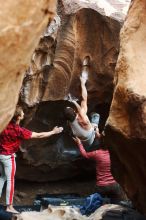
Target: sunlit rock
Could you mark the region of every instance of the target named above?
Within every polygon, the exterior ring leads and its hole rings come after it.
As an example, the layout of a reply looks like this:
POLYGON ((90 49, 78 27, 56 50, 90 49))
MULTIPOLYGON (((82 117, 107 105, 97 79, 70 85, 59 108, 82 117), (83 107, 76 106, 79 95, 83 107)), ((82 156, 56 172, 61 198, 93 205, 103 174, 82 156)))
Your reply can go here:
POLYGON ((65 8, 66 13, 70 14, 71 12, 74 13, 80 9, 83 8, 89 8, 89 7, 95 10, 104 16, 106 16, 111 17, 111 18, 122 22, 124 19, 127 13, 129 7, 130 1, 131 0, 97 0, 79 0, 81 1, 75 0, 72 1, 68 0, 62 0, 65 8))
POLYGON ((146 190, 145 186, 146 178, 146 174, 145 170, 146 164, 146 149, 145 151, 146 143, 146 64, 145 60, 146 54, 146 13, 145 0, 140 1, 138 0, 134 0, 129 11, 127 18, 121 31, 120 39, 121 43, 120 52, 116 68, 115 84, 116 85, 109 117, 106 128, 106 135, 108 146, 110 146, 112 161, 113 174, 127 193, 129 198, 133 201, 134 204, 141 212, 146 214, 146 190))
POLYGON ((32 212, 22 212, 22 213, 18 215, 14 215, 12 218, 12 220, 46 220, 80 220, 85 220, 89 219, 85 216, 82 216, 78 209, 79 208, 73 208, 69 206, 55 206, 49 205, 48 209, 46 209, 40 212, 30 211, 32 212))
POLYGON ((119 205, 109 204, 105 204, 97 209, 95 212, 88 216, 84 215, 81 215, 81 214, 79 209, 75 207, 65 206, 57 206, 49 205, 48 208, 40 212, 31 211, 29 212, 22 212, 22 213, 17 215, 17 214, 12 217, 12 220, 53 220, 96 220, 115 219, 119 219, 119 220, 123 218, 128 219, 141 220, 145 220, 145 217, 143 216, 133 209, 127 208, 119 205))
POLYGON ((23 0, 18 1, 16 0, 12 1, 10 0, 4 1, 0 1, 1 6, 0 13, 0 67, 1 71, 0 76, 0 91, 1 95, 0 102, 0 131, 4 128, 10 120, 13 115, 18 98, 24 75, 26 69, 30 63, 31 56, 36 46, 41 35, 47 24, 49 19, 52 19, 56 10, 56 1, 50 0, 43 0, 35 1, 31 0, 21 1, 23 0))

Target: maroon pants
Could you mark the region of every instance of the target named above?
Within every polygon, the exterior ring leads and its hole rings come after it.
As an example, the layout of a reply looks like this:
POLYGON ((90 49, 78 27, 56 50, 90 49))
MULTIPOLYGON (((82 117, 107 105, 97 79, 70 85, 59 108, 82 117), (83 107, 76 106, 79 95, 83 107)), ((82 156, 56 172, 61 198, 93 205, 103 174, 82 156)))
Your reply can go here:
POLYGON ((118 183, 114 183, 109 185, 103 186, 96 186, 96 192, 98 192, 102 197, 106 197, 111 199, 114 203, 117 203, 122 200, 126 200, 126 196, 122 189, 118 183))

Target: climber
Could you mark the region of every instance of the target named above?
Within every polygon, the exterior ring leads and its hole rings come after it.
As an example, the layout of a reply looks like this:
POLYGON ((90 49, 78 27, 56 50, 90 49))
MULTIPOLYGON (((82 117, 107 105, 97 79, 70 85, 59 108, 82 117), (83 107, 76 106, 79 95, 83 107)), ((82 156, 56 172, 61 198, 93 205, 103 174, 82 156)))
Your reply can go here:
POLYGON ((19 126, 20 121, 24 118, 24 114, 22 108, 19 106, 17 106, 13 118, 5 129, 0 135, 0 166, 1 170, 0 181, 0 196, 1 196, 3 188, 5 181, 7 181, 6 192, 6 211, 15 213, 19 213, 14 209, 13 205, 14 187, 14 182, 16 167, 15 159, 16 155, 15 153, 18 151, 21 143, 24 140, 35 138, 44 138, 49 137, 55 134, 61 133, 63 129, 62 127, 55 127, 50 131, 37 133, 39 132, 34 132, 19 126))
POLYGON ((66 107, 64 111, 66 119, 68 120, 74 136, 75 136, 79 137, 84 145, 84 146, 88 146, 92 145, 93 141, 94 141, 95 137, 100 137, 98 126, 100 117, 98 113, 92 113, 91 116, 91 123, 87 115, 87 90, 85 85, 88 77, 88 73, 87 68, 89 64, 89 59, 85 58, 85 59, 83 62, 83 69, 82 74, 80 78, 81 86, 81 92, 82 96, 81 105, 80 105, 75 101, 74 100, 72 101, 74 104, 76 108, 74 109, 71 107, 66 107))

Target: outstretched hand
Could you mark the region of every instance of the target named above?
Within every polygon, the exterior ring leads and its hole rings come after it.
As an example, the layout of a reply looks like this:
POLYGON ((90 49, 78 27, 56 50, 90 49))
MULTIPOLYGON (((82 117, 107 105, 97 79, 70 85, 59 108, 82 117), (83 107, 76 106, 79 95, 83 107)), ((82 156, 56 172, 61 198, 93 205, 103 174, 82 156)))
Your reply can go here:
POLYGON ((81 140, 77 137, 73 137, 73 140, 77 143, 75 144, 80 145, 81 144, 81 140))
POLYGON ((52 131, 53 131, 54 134, 57 134, 62 132, 63 131, 63 127, 61 127, 55 126, 52 131))

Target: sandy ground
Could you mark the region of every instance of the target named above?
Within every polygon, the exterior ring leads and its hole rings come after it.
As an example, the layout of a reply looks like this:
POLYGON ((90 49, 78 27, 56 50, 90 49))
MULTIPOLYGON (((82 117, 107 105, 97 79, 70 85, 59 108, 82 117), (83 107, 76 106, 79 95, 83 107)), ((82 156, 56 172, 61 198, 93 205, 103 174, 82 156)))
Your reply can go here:
MULTIPOLYGON (((95 184, 94 180, 90 179, 89 180, 81 179, 83 180, 77 179, 72 179, 74 180, 61 181, 57 182, 43 183, 38 183, 22 181, 16 181, 15 188, 15 194, 14 201, 14 205, 32 205, 36 195, 39 194, 48 193, 52 194, 55 193, 77 193, 83 196, 86 196, 95 192, 95 184)), ((5 189, 4 189, 0 204, 5 204, 5 189)))

